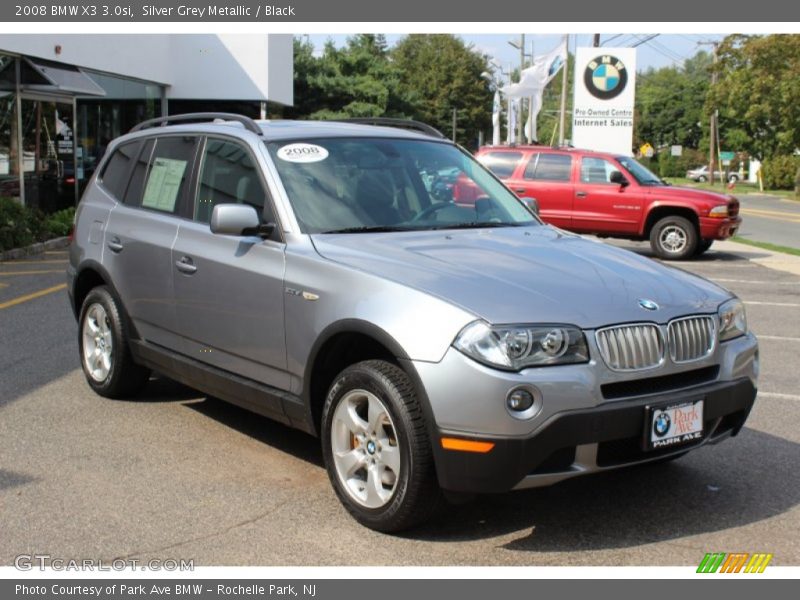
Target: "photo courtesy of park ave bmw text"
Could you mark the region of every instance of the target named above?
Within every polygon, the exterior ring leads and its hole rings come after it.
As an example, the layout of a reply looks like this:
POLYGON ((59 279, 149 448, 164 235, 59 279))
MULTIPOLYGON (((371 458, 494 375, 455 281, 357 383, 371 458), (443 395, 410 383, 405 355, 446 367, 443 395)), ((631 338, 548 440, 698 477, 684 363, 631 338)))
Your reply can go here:
POLYGON ((0 6, 0 596, 9 598, 256 597, 346 598, 380 587, 387 599, 423 592, 471 597, 541 593, 689 594, 709 584, 732 596, 800 577, 800 478, 794 476, 800 456, 800 226, 800 10, 773 0, 719 10, 678 0, 667 6, 612 0, 610 5, 474 5, 302 0, 283 3, 48 0, 0 6))

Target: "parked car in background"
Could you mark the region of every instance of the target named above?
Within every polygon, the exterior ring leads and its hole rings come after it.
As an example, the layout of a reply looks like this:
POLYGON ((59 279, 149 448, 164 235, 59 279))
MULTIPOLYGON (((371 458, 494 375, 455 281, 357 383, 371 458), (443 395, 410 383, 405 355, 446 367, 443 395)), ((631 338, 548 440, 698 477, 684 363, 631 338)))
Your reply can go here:
MULTIPOLYGON (((733 196, 685 187, 670 186, 631 157, 577 149, 540 146, 482 147, 475 156, 520 197, 534 198, 538 201, 541 219, 568 231, 635 240, 649 240, 654 253, 661 258, 669 260, 682 260, 701 254, 710 248, 714 240, 722 240, 733 236, 740 226, 739 201, 733 196)), ((455 190, 456 202, 467 203, 474 200, 474 193, 466 186, 460 186, 455 190)))
MULTIPOLYGON (((709 166, 706 165, 690 170, 686 172, 686 178, 698 182, 705 182, 710 179, 709 174, 709 166)), ((730 183, 737 183, 740 178, 739 172, 734 171, 726 173, 723 171, 716 170, 715 172, 715 180, 719 181, 726 180, 730 183)))
POLYGON ((547 226, 472 156, 423 123, 414 131, 360 124, 311 121, 256 122, 242 116, 211 113, 157 118, 112 142, 80 201, 67 275, 69 297, 79 325, 77 350, 88 385, 102 397, 133 397, 148 380, 151 368, 211 395, 320 437, 324 462, 334 491, 355 520, 379 531, 399 531, 428 519, 448 499, 548 485, 573 477, 636 464, 663 462, 738 434, 757 396, 758 342, 747 328, 743 302, 710 281, 631 253, 547 226), (458 186, 475 193, 471 204, 454 200, 458 186))

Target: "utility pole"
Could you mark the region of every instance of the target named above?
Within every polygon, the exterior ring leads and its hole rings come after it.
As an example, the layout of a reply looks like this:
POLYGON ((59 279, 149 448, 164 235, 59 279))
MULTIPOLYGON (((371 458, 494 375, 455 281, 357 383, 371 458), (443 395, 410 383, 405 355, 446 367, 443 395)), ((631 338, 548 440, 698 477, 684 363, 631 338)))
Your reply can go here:
POLYGON ((559 132, 559 146, 563 146, 565 142, 565 129, 566 107, 566 99, 568 87, 567 77, 568 79, 569 53, 569 36, 567 36, 567 48, 566 59, 562 69, 562 84, 560 109, 559 132))
MULTIPOLYGON (((715 175, 719 150, 718 111, 716 106, 710 115, 709 130, 709 181, 713 186, 715 179, 715 175)), ((711 81, 712 90, 717 83, 718 75, 716 67, 718 60, 718 51, 719 41, 701 41, 698 45, 712 45, 712 60, 713 64, 712 68, 711 81)))
MULTIPOLYGON (((534 101, 534 96, 529 96, 528 125, 528 133, 527 140, 530 145, 534 142, 534 133, 535 125, 534 121, 535 117, 533 113, 534 101)), ((534 40, 531 38, 530 47, 530 63, 532 66, 535 59, 534 48, 534 40)))
MULTIPOLYGON (((524 102, 521 96, 519 102, 518 127, 518 143, 523 143, 524 127, 522 116, 523 116, 523 106, 524 102)), ((524 33, 520 35, 519 50, 520 48, 520 63, 519 82, 522 78, 522 72, 524 68, 525 56, 525 35, 524 33)))

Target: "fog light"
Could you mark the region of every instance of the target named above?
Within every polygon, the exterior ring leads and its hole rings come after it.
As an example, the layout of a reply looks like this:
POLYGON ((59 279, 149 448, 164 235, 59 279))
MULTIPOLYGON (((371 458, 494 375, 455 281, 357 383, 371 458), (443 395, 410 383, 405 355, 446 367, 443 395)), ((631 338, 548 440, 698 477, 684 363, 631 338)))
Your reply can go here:
POLYGON ((519 388, 511 391, 507 397, 507 404, 509 409, 516 412, 522 412, 532 408, 534 401, 534 397, 530 392, 524 389, 519 388))

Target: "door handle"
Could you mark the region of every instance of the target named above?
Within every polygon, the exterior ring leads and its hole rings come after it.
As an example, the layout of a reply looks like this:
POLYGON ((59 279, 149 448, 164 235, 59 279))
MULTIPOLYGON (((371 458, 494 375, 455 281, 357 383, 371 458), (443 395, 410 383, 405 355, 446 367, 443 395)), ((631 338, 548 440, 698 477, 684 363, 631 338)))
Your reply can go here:
POLYGON ((576 197, 581 198, 585 198, 588 194, 587 192, 583 191, 580 191, 576 192, 576 197))
POLYGON ((197 271, 197 267, 194 264, 192 259, 187 256, 183 256, 180 260, 175 263, 178 270, 186 274, 193 274, 197 271))
POLYGON ((526 193, 527 190, 524 188, 518 188, 513 191, 517 194, 522 194, 526 193))
POLYGON ((123 249, 123 245, 118 237, 115 236, 107 241, 107 246, 112 252, 117 253, 121 252, 123 249))

